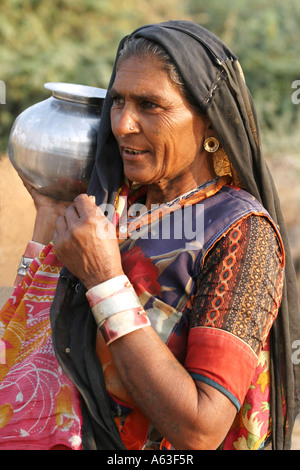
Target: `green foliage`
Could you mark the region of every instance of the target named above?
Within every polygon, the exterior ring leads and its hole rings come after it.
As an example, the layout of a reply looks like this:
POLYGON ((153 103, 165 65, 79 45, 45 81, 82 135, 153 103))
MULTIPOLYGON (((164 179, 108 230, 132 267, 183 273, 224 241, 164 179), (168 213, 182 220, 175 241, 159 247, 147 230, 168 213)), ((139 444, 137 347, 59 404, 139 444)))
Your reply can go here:
MULTIPOLYGON (((299 120, 300 105, 296 106, 291 103, 292 81, 300 79, 298 27, 300 23, 300 5, 298 0, 251 0, 184 0, 138 0, 0 0, 0 79, 6 83, 6 105, 0 105, 0 149, 5 150, 10 129, 15 118, 23 110, 32 104, 48 97, 49 93, 43 88, 43 84, 50 81, 70 82, 102 87, 107 87, 117 46, 121 38, 142 24, 180 18, 193 20, 213 31, 223 39, 240 58, 250 88, 254 96, 266 142, 273 142, 275 134, 276 148, 288 132, 296 135, 296 124, 299 120)), ((297 142, 293 135, 289 142, 297 142)))
POLYGON ((121 38, 137 27, 150 21, 161 21, 165 19, 171 4, 175 7, 176 12, 181 16, 180 1, 165 0, 162 6, 158 0, 151 1, 151 5, 145 1, 121 0, 14 0, 1 0, 0 9, 0 79, 6 83, 6 105, 0 106, 0 139, 2 151, 7 145, 8 135, 13 122, 18 114, 32 104, 48 97, 49 93, 42 87, 45 82, 70 82, 106 88, 108 83, 117 47, 121 38))
POLYGON ((293 104, 291 100, 293 80, 300 79, 299 63, 300 59, 300 42, 299 35, 300 13, 300 4, 298 0, 251 0, 234 0, 210 0, 209 7, 203 6, 204 2, 196 0, 190 0, 190 13, 196 21, 201 23, 221 37, 224 41, 238 56, 244 71, 247 82, 255 101, 266 146, 270 151, 279 150, 292 151, 299 150, 300 140, 299 134, 300 118, 300 107, 293 104))

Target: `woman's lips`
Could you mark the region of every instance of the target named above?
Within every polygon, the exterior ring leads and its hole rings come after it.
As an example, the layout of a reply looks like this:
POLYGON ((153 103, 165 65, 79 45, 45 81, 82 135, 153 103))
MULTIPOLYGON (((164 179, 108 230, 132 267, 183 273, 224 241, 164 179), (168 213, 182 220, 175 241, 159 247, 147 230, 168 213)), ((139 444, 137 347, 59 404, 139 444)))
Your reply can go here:
POLYGON ((142 156, 149 152, 145 151, 147 150, 142 150, 126 147, 122 147, 121 153, 123 157, 129 160, 133 160, 137 159, 142 156))

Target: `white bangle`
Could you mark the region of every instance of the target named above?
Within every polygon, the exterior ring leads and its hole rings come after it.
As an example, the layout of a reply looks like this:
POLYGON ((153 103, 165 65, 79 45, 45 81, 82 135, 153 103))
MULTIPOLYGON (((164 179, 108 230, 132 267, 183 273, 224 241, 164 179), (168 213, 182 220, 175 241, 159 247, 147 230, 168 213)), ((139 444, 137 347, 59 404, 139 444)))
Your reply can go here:
POLYGON ((87 291, 86 296, 88 300, 91 307, 98 303, 102 300, 124 290, 125 291, 131 288, 133 289, 132 285, 126 275, 120 275, 103 282, 103 283, 97 285, 87 291))
POLYGON ((121 312, 134 309, 143 309, 143 308, 136 294, 133 290, 128 290, 128 292, 117 293, 116 295, 107 298, 101 301, 92 307, 92 311, 98 327, 101 328, 101 327, 109 317, 121 312))
POLYGON ((121 275, 106 281, 88 290, 86 294, 88 300, 98 327, 100 328, 108 318, 116 314, 127 310, 138 309, 143 309, 142 305, 134 289, 127 276, 121 275))
POLYGON ((151 326, 149 318, 144 310, 138 310, 129 310, 116 314, 105 321, 101 329, 102 334, 105 342, 108 346, 113 342, 122 337, 147 326, 151 326))

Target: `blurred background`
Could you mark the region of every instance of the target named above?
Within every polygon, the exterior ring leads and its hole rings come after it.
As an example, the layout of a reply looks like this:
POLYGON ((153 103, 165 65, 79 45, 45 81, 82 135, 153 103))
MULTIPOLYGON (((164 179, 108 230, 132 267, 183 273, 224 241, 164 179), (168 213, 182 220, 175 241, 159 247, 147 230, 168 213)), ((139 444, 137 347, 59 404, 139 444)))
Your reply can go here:
MULTIPOLYGON (((19 261, 27 242, 31 238, 35 215, 34 205, 7 157, 8 136, 13 123, 18 114, 31 105, 49 97, 49 93, 42 87, 45 82, 68 82, 107 88, 117 47, 121 38, 141 25, 173 19, 185 19, 197 22, 215 33, 238 55, 245 74, 247 83, 254 98, 260 122, 265 155, 271 168, 281 199, 283 211, 288 228, 295 266, 300 279, 300 104, 293 104, 292 95, 300 102, 300 92, 292 88, 294 82, 300 80, 300 4, 298 0, 190 0, 0 0, 0 85, 5 84, 5 101, 0 95, 0 305, 13 283, 19 261)), ((297 421, 294 434, 293 449, 300 449, 300 425, 297 421)))
POLYGON ((293 81, 300 80, 300 40, 299 36, 300 10, 300 0, 221 0, 50 0, 0 0, 0 80, 5 83, 6 89, 5 103, 0 105, 0 285, 9 285, 25 243, 31 235, 33 220, 32 204, 7 158, 7 147, 9 132, 17 115, 31 105, 49 97, 49 92, 42 87, 45 82, 69 82, 105 88, 108 84, 117 46, 121 38, 137 27, 144 24, 172 19, 187 19, 197 22, 217 34, 239 57, 247 82, 255 101, 260 121, 265 153, 270 165, 280 194, 291 241, 296 266, 300 265, 300 131, 300 105, 293 104, 292 97, 296 90, 292 88, 293 81))

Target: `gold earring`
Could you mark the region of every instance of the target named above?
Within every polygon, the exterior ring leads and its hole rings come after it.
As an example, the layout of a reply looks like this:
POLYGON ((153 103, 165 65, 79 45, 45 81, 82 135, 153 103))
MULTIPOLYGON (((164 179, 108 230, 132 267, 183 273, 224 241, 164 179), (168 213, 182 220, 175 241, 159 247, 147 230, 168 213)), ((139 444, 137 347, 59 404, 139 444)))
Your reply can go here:
POLYGON ((218 140, 214 137, 208 137, 204 142, 204 149, 208 152, 212 153, 217 151, 220 145, 218 140))
MULTIPOLYGON (((238 176, 236 171, 232 164, 231 164, 227 155, 223 148, 219 146, 218 140, 212 137, 205 140, 216 140, 216 146, 215 150, 211 150, 214 148, 211 142, 210 145, 210 150, 205 149, 209 152, 213 152, 212 158, 214 170, 217 176, 222 177, 227 175, 232 178, 233 184, 241 188, 243 187, 241 180, 238 176)), ((209 141, 208 144, 209 146, 209 141)), ((205 147, 205 142, 204 145, 205 147)))

